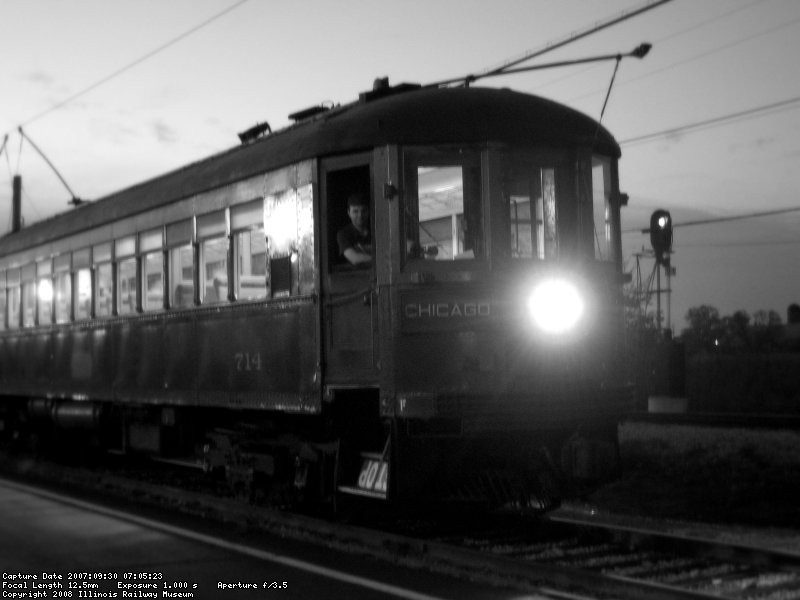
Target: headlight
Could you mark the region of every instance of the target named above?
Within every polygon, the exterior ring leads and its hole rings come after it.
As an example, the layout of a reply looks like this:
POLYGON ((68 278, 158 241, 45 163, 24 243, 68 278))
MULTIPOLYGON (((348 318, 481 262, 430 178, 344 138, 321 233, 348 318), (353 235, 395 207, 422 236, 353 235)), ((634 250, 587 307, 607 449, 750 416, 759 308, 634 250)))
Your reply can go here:
POLYGON ((580 320, 584 312, 584 302, 577 287, 568 281, 560 279, 545 280, 538 284, 528 300, 528 307, 531 315, 536 325, 546 332, 554 334, 564 333, 572 329, 580 320))

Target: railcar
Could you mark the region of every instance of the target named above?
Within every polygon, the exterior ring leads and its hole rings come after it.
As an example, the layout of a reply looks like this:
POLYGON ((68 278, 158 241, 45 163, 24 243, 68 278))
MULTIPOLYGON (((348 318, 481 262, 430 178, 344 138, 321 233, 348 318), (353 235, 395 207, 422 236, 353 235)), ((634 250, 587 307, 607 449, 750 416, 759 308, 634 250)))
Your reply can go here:
POLYGON ((616 424, 632 401, 624 361, 620 208, 626 201, 618 186, 619 145, 599 123, 567 107, 542 98, 505 89, 390 86, 384 81, 348 105, 310 108, 291 115, 292 124, 274 133, 262 125, 240 135, 241 145, 0 238, 0 410, 4 434, 13 439, 57 440, 66 447, 88 441, 110 449, 191 461, 224 476, 240 493, 330 501, 349 495, 395 504, 465 501, 497 506, 550 507, 568 492, 610 477, 617 468, 616 424), (369 199, 374 260, 360 269, 345 263, 336 244, 336 232, 348 222, 346 197, 355 191, 369 199))

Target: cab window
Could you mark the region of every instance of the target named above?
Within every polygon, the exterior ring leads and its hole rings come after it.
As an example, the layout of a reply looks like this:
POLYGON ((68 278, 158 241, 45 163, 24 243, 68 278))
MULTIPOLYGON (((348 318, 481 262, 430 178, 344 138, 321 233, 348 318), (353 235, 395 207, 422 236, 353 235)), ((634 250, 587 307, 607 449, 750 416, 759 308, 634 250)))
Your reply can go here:
POLYGON ((611 159, 595 155, 592 159, 591 179, 592 183, 592 192, 593 236, 594 257, 598 260, 609 261, 614 259, 611 242, 612 236, 611 199, 612 182, 611 177, 611 159))
POLYGON ((510 254, 512 258, 554 259, 558 257, 558 222, 556 180, 556 169, 537 165, 518 165, 511 171, 511 175, 504 184, 506 191, 506 200, 508 207, 510 254))
POLYGON ((369 259, 373 254, 374 242, 372 234, 372 223, 371 172, 368 164, 361 164, 327 171, 326 182, 329 228, 328 241, 329 269, 336 271, 371 268, 373 261, 369 259))
POLYGON ((443 153, 410 154, 406 156, 406 178, 408 192, 404 209, 406 256, 408 261, 462 261, 483 258, 484 234, 480 180, 480 163, 478 154, 443 153))

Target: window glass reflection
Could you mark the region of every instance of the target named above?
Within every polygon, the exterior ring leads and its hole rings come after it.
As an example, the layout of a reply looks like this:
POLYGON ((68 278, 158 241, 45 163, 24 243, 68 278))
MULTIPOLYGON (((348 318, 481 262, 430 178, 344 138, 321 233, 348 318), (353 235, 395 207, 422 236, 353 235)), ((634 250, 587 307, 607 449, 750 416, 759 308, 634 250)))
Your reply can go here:
POLYGON ((416 168, 416 198, 411 200, 406 210, 407 258, 443 261, 467 260, 478 258, 481 253, 483 231, 480 198, 480 167, 460 164, 431 165, 419 164, 416 168))

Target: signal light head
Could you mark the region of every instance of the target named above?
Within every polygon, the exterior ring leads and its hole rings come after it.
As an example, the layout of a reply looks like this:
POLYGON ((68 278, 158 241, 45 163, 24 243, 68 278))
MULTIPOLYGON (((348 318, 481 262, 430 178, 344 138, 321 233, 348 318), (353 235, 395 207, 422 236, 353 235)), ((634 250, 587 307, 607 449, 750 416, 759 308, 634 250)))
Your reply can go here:
POLYGON ((650 234, 651 244, 655 253, 657 261, 662 264, 668 262, 673 240, 671 215, 667 210, 660 209, 652 212, 650 223, 650 234))

